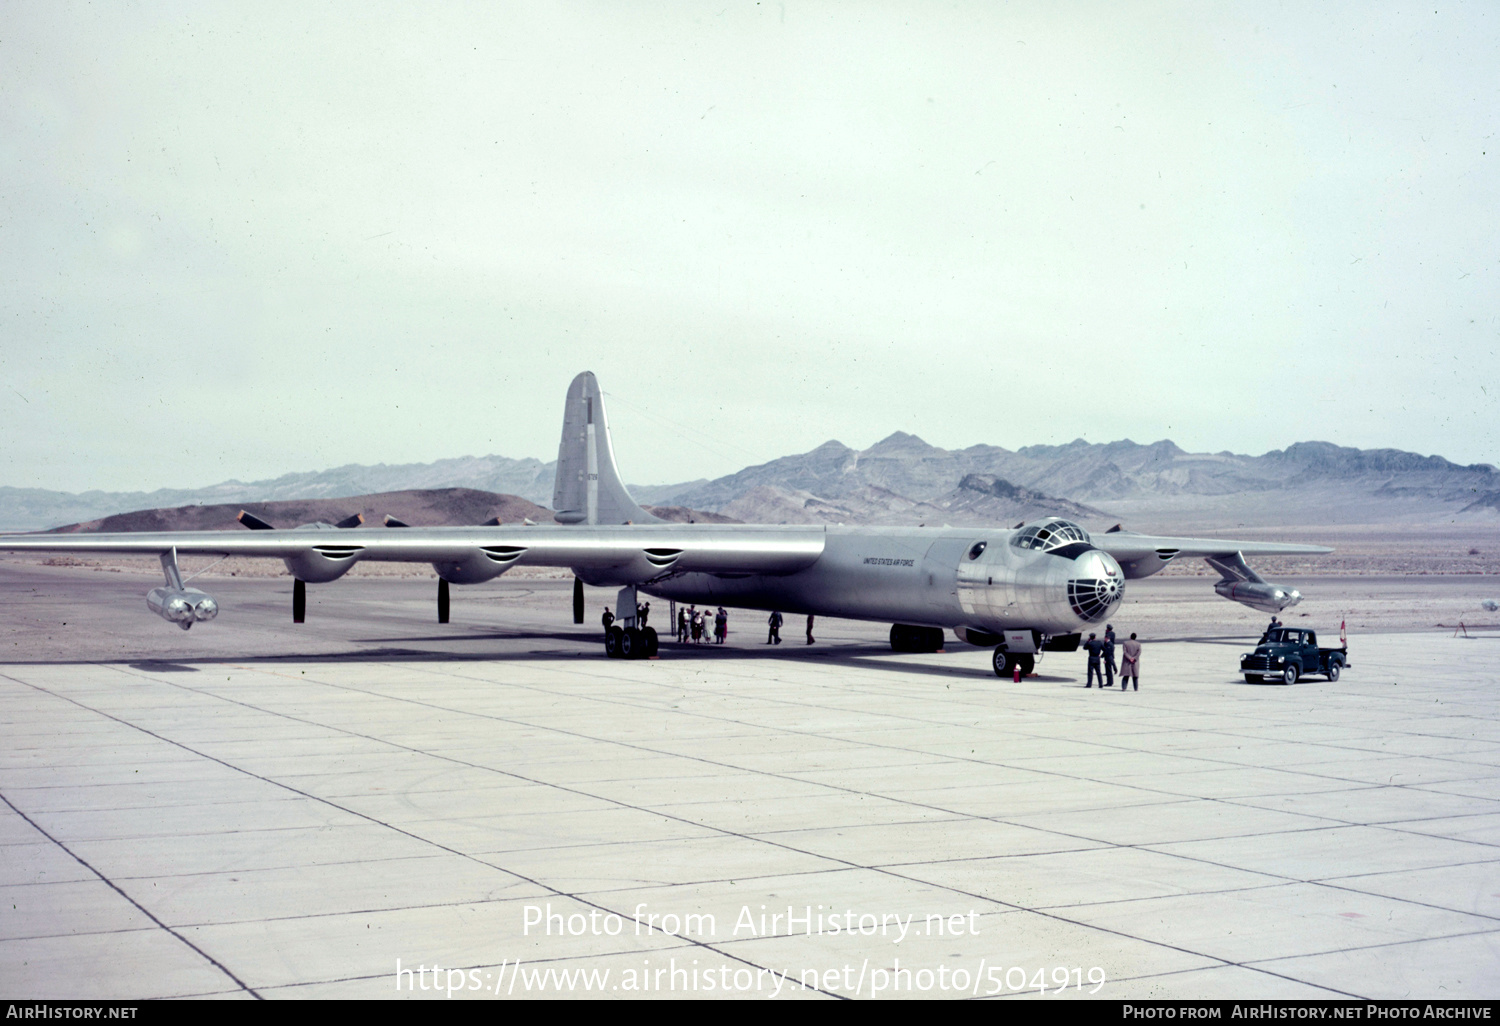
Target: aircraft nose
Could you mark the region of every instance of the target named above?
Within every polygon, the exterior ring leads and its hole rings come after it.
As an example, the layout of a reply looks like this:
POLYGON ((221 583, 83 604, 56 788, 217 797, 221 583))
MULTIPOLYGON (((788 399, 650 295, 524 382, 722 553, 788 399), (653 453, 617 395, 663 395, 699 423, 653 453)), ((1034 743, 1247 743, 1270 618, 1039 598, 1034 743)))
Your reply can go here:
POLYGON ((1087 624, 1104 620, 1124 596, 1124 575, 1117 562, 1107 553, 1096 548, 1076 556, 1067 586, 1069 603, 1074 613, 1087 624))

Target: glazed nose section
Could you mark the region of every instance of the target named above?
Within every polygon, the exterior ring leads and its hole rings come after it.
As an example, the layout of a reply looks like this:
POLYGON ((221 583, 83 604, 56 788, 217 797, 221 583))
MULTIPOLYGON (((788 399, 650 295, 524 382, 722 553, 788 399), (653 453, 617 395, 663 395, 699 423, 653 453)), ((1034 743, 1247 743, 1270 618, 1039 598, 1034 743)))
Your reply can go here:
POLYGON ((1117 562, 1107 553, 1097 549, 1091 549, 1075 557, 1067 587, 1069 603, 1074 613, 1087 624, 1097 622, 1106 618, 1124 597, 1124 576, 1117 562))

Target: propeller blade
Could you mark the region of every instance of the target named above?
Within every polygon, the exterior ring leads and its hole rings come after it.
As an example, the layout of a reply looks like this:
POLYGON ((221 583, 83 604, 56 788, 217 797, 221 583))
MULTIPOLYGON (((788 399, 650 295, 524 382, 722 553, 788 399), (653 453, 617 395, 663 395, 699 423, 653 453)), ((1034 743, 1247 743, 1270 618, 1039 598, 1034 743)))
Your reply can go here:
POLYGON ((306 582, 300 579, 294 579, 293 600, 293 620, 295 624, 305 623, 306 603, 306 582))
POLYGON ((585 608, 583 582, 575 576, 573 588, 573 623, 583 625, 585 608))
POLYGON ((245 510, 241 510, 236 518, 245 527, 252 530, 274 530, 273 526, 257 517, 245 510))
POLYGON ((449 623, 450 603, 450 589, 449 582, 445 579, 440 578, 438 585, 437 607, 438 613, 438 623, 443 624, 449 623))
POLYGON ((408 528, 410 525, 391 515, 386 515, 383 520, 384 526, 391 528, 408 528))
POLYGON ((336 528, 347 529, 358 527, 365 521, 362 513, 356 513, 340 521, 334 525, 336 528))

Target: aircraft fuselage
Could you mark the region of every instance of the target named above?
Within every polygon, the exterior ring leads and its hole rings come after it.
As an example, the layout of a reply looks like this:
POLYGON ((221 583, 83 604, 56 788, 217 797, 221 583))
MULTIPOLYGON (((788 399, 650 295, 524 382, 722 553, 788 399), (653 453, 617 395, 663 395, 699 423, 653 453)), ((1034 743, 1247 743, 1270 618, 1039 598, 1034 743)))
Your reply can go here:
POLYGON ((822 555, 809 567, 787 575, 734 575, 693 572, 679 573, 639 585, 648 594, 681 602, 775 610, 938 627, 970 627, 996 633, 1006 630, 1034 629, 1048 635, 1071 633, 1105 618, 1123 596, 1123 572, 1109 554, 1082 543, 1067 551, 1021 548, 1011 543, 1018 531, 974 529, 852 528, 829 526, 822 555))

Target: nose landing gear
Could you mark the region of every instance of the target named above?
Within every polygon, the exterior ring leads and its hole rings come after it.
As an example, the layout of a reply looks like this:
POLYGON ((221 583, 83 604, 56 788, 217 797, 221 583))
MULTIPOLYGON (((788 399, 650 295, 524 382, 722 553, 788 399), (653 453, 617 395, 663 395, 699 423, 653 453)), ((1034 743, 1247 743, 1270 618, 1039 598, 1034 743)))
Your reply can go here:
POLYGON ((995 674, 1000 677, 1013 677, 1015 671, 1019 669, 1021 677, 1031 676, 1035 666, 1035 658, 1032 654, 1009 653, 1004 646, 999 646, 994 651, 992 662, 995 674))

